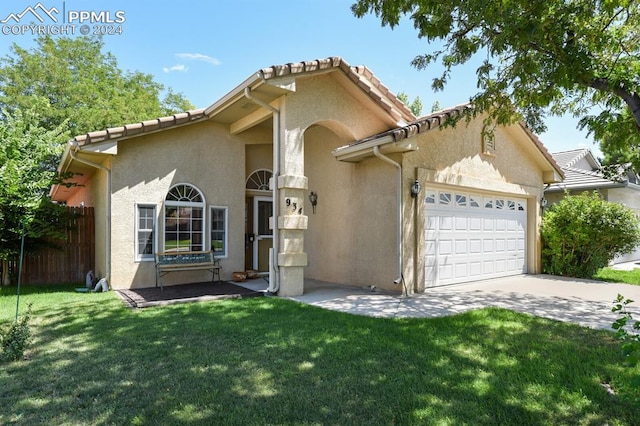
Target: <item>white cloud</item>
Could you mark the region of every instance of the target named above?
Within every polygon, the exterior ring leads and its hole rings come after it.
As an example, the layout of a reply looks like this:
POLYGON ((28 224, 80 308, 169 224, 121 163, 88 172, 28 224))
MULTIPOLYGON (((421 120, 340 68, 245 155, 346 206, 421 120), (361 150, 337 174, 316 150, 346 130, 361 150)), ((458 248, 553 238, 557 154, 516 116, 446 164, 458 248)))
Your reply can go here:
POLYGON ((163 67, 163 71, 166 73, 172 72, 175 71, 180 72, 184 72, 188 71, 188 67, 182 64, 178 64, 171 67, 163 67))
POLYGON ((222 64, 218 59, 203 54, 197 53, 176 53, 175 56, 182 59, 198 61, 209 63, 215 66, 222 64))

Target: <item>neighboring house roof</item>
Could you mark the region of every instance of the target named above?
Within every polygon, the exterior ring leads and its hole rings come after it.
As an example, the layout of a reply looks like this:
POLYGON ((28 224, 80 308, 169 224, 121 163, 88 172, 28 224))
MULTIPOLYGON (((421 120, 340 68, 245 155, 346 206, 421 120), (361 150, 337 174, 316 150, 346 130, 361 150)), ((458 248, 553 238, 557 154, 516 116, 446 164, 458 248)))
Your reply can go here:
POLYGON ((563 169, 565 176, 565 180, 560 183, 553 184, 544 191, 548 192, 555 192, 591 190, 630 186, 629 179, 615 179, 605 176, 601 164, 589 149, 583 148, 563 152, 553 153, 552 156, 563 169))

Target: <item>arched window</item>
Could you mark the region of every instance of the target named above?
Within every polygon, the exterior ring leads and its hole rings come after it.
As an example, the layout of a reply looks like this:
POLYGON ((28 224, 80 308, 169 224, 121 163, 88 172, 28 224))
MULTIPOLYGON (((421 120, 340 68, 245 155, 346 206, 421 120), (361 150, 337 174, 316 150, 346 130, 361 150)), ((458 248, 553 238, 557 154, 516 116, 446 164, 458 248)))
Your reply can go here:
POLYGON ((164 251, 204 251, 204 213, 205 203, 204 198, 200 190, 189 184, 177 184, 170 188, 165 199, 164 251))
POLYGON ((249 177, 246 184, 246 189, 251 190, 256 190, 269 191, 269 181, 272 176, 272 171, 265 169, 261 169, 253 172, 249 177))

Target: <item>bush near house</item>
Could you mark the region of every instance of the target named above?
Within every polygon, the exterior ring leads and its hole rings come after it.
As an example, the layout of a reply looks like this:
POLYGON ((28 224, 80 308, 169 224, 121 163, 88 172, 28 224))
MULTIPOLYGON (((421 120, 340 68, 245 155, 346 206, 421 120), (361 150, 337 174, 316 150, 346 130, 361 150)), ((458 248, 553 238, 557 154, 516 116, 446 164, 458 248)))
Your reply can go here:
POLYGON ((32 305, 29 303, 26 314, 19 318, 18 318, 4 331, 0 328, 0 361, 16 361, 22 359, 31 337, 31 333, 29 324, 31 313, 32 305))
POLYGON ((542 224, 541 233, 543 244, 543 268, 545 273, 582 278, 591 278, 600 269, 606 267, 615 256, 631 252, 640 242, 640 231, 637 220, 632 210, 620 204, 607 202, 595 192, 591 194, 567 195, 559 203, 555 204, 545 213, 542 224))

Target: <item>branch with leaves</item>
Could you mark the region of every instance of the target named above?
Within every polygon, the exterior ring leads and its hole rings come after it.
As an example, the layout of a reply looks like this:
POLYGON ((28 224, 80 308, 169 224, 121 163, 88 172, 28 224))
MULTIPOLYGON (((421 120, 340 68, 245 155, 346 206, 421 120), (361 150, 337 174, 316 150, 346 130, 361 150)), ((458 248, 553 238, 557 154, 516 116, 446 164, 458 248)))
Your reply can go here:
MULTIPOLYGON (((479 92, 469 97, 474 106, 470 114, 486 113, 495 124, 509 124, 523 120, 536 132, 546 131, 545 119, 548 114, 561 115, 569 112, 581 118, 580 125, 588 130, 603 146, 604 151, 612 149, 624 154, 628 151, 637 151, 640 144, 640 38, 640 3, 628 0, 517 0, 506 2, 499 0, 468 0, 461 2, 443 2, 439 0, 359 0, 351 7, 357 18, 374 13, 384 26, 396 27, 404 16, 412 20, 418 37, 426 40, 434 51, 416 55, 411 64, 420 70, 439 62, 444 68, 443 73, 432 81, 432 88, 437 92, 450 82, 451 70, 477 59, 481 63, 476 70, 479 92)), ((639 166, 640 155, 626 155, 639 166)))

